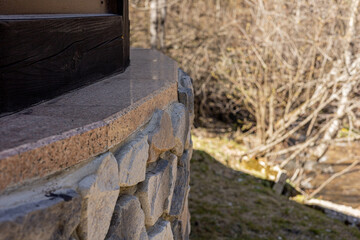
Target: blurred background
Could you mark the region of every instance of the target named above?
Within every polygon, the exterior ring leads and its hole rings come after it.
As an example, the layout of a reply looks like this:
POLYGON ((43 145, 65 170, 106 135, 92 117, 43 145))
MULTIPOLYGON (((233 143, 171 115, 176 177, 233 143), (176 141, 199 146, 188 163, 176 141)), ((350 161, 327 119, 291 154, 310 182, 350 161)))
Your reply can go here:
POLYGON ((192 186, 189 204, 192 216, 192 239, 360 239, 360 163, 360 117, 360 27, 359 0, 130 0, 131 47, 156 48, 177 61, 182 69, 192 77, 194 85, 196 118, 192 133, 194 149, 192 164, 192 186), (333 204, 337 220, 326 217, 322 212, 306 207, 314 199, 320 202, 319 208, 329 215, 328 204, 333 204), (277 184, 281 185, 277 191, 277 184))

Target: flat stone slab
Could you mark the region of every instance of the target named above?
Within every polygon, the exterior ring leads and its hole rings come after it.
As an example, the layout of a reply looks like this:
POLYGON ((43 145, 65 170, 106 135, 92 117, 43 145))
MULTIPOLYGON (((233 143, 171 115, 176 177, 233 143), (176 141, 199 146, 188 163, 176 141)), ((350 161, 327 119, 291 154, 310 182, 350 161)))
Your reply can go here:
POLYGON ((170 103, 178 100, 177 87, 178 70, 176 62, 155 50, 131 49, 131 64, 124 73, 115 75, 91 85, 66 94, 59 97, 16 113, 0 118, 0 180, 0 193, 5 189, 20 183, 43 177, 79 163, 101 153, 123 141, 139 127, 148 122, 156 109, 162 109, 170 103))
POLYGON ((37 240, 41 239, 56 240, 68 240, 72 233, 80 221, 81 199, 79 195, 73 190, 65 190, 47 194, 40 201, 36 201, 0 211, 0 240, 24 239, 29 240, 37 240))

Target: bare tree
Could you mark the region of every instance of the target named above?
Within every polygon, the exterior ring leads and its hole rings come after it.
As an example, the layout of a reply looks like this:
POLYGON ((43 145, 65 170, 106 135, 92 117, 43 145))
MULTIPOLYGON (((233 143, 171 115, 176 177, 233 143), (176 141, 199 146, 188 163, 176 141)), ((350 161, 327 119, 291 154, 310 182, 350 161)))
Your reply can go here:
POLYGON ((159 44, 160 45, 160 49, 163 49, 165 45, 165 26, 167 9, 167 5, 166 0, 151 0, 150 5, 150 34, 151 38, 150 42, 151 44, 151 48, 157 48, 159 44))
MULTIPOLYGON (((349 106, 349 101, 348 97, 354 87, 355 81, 348 80, 345 84, 342 90, 341 94, 341 98, 338 104, 336 114, 329 127, 323 136, 323 142, 317 146, 313 152, 314 157, 317 159, 321 158, 329 147, 329 141, 335 137, 341 126, 341 122, 345 115, 349 106)), ((348 78, 350 79, 353 74, 359 74, 358 69, 353 67, 351 73, 349 70, 354 62, 352 58, 353 54, 351 50, 351 45, 355 36, 355 26, 357 11, 359 4, 359 0, 352 0, 350 8, 350 15, 348 24, 348 28, 346 36, 346 48, 344 54, 345 59, 344 66, 346 70, 345 74, 349 74, 348 78)), ((355 60, 355 64, 358 65, 358 61, 355 60)))
POLYGON ((358 52, 360 48, 359 27, 356 23, 359 19, 358 8, 359 0, 339 0, 335 1, 319 0, 233 0, 221 1, 183 0, 172 5, 168 12, 167 54, 176 58, 184 69, 194 78, 197 119, 198 124, 212 125, 208 117, 215 117, 224 121, 238 124, 238 130, 234 138, 243 140, 249 147, 249 151, 243 155, 243 159, 261 157, 285 167, 294 162, 299 169, 294 173, 293 180, 299 183, 304 172, 300 167, 308 160, 318 160, 323 154, 342 128, 347 129, 346 135, 347 140, 360 139, 359 120, 360 116, 357 112, 360 108, 360 56, 358 52))

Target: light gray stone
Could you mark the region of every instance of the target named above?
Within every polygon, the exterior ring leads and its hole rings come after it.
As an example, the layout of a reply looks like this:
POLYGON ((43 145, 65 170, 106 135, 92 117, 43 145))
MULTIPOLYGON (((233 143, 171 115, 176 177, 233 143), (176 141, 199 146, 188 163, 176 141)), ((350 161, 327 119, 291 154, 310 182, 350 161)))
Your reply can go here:
POLYGON ((193 149, 192 147, 187 150, 185 150, 183 154, 180 158, 179 162, 178 162, 180 166, 185 167, 188 172, 190 172, 190 162, 192 157, 193 149))
POLYGON ((117 161, 119 166, 119 187, 127 187, 135 185, 140 182, 144 181, 146 172, 146 166, 149 155, 149 145, 147 141, 148 137, 140 133, 136 138, 119 149, 115 155, 117 161))
POLYGON ((49 240, 68 240, 80 221, 81 207, 81 197, 73 190, 61 190, 48 194, 41 199, 43 200, 28 203, 4 210, 0 210, 0 240, 15 240, 19 239, 34 240, 44 239, 49 240))
POLYGON ((190 76, 185 72, 181 69, 179 67, 178 72, 178 83, 181 87, 188 88, 192 89, 193 91, 193 82, 190 76))
POLYGON ((185 199, 185 202, 183 210, 181 214, 178 218, 173 221, 171 225, 174 238, 174 240, 189 240, 189 236, 191 231, 190 217, 190 213, 188 209, 188 195, 190 190, 190 186, 188 189, 188 192, 185 199))
POLYGON ((118 200, 116 204, 113 216, 111 220, 111 225, 108 233, 105 240, 116 240, 120 239, 139 240, 147 240, 148 237, 145 226, 145 216, 143 211, 141 208, 139 200, 134 196, 126 195, 122 195, 118 200))
POLYGON ((173 196, 172 198, 171 209, 169 215, 175 217, 179 217, 183 210, 189 187, 190 173, 185 167, 179 166, 178 165, 177 178, 173 196))
POLYGON ((190 120, 190 126, 192 126, 194 119, 194 92, 193 87, 192 80, 185 72, 180 69, 179 68, 178 75, 178 94, 179 102, 185 105, 188 111, 189 116, 190 120))
POLYGON ((171 153, 168 153, 165 159, 169 161, 170 165, 169 168, 170 175, 169 176, 169 190, 170 194, 169 195, 165 201, 164 206, 164 213, 169 214, 171 209, 171 205, 175 187, 176 186, 177 172, 178 159, 177 156, 171 153))
POLYGON ((172 198, 175 180, 176 178, 176 171, 177 157, 172 154, 173 157, 169 160, 160 159, 154 169, 147 173, 145 181, 138 185, 138 189, 135 195, 138 196, 145 214, 145 224, 148 226, 153 226, 161 215, 165 212, 169 212, 171 205, 172 198))
POLYGON ((150 232, 148 233, 149 237, 149 240, 174 240, 173 235, 171 227, 171 223, 168 221, 167 221, 160 219, 152 229, 148 231, 150 232))
POLYGON ((95 173, 82 179, 79 183, 78 189, 83 199, 82 203, 81 222, 77 231, 79 237, 83 240, 103 240, 105 237, 109 227, 111 219, 119 192, 118 165, 116 159, 110 152, 101 156, 101 164, 95 173))
POLYGON ((188 135, 189 127, 189 117, 187 113, 184 105, 180 103, 174 103, 169 107, 168 111, 171 116, 171 118, 173 129, 173 133, 175 141, 175 146, 173 150, 172 148, 172 152, 176 155, 181 156, 184 150, 186 139, 188 135))
POLYGON ((187 75, 186 74, 181 68, 178 68, 178 85, 182 86, 181 85, 180 79, 181 79, 183 75, 187 75))
POLYGON ((194 95, 193 91, 189 88, 178 87, 178 98, 179 102, 185 105, 187 110, 187 112, 189 115, 190 122, 190 126, 192 126, 194 119, 195 115, 194 114, 194 95))
POLYGON ((189 149, 184 151, 183 155, 181 157, 178 162, 177 173, 177 178, 174 191, 171 205, 171 209, 169 213, 170 216, 177 217, 183 212, 183 210, 188 191, 190 180, 190 162, 192 154, 192 148, 189 149))
POLYGON ((190 149, 188 148, 192 148, 193 145, 192 140, 191 133, 191 129, 189 128, 187 135, 186 141, 185 144, 185 150, 190 149))
POLYGON ((154 114, 148 126, 144 131, 147 136, 148 134, 149 151, 149 155, 148 162, 155 162, 158 158, 160 154, 174 148, 175 144, 171 119, 168 113, 162 110, 157 110, 154 114))

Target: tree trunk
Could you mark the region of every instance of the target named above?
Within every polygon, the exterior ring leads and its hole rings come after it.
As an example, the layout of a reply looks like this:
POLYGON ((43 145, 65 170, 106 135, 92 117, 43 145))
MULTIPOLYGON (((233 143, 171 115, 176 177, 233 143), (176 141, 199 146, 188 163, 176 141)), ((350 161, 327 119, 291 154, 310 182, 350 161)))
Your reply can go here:
POLYGON ((166 0, 159 0, 160 10, 160 20, 159 33, 160 47, 162 50, 165 46, 165 26, 167 11, 167 5, 166 0))
MULTIPOLYGON (((324 134, 322 139, 322 143, 319 144, 312 153, 312 156, 317 159, 319 159, 324 155, 328 148, 330 144, 330 140, 332 140, 337 134, 341 126, 341 121, 345 115, 348 104, 348 97, 354 85, 354 81, 349 81, 343 86, 341 98, 339 102, 338 107, 335 118, 332 121, 330 126, 324 134)), ((345 51, 345 66, 347 69, 350 77, 352 73, 349 72, 350 65, 352 64, 351 60, 352 56, 351 47, 351 43, 355 34, 355 23, 357 10, 360 0, 353 0, 351 6, 351 12, 348 25, 348 30, 346 35, 347 47, 345 51)))
POLYGON ((158 18, 157 14, 158 4, 158 0, 151 0, 150 5, 150 40, 151 48, 153 49, 157 48, 157 44, 158 34, 157 36, 158 30, 158 18))

